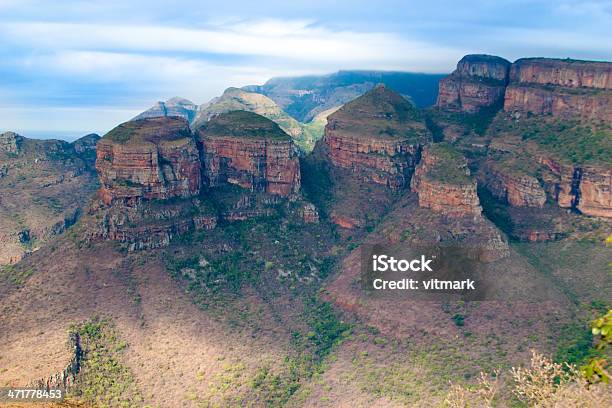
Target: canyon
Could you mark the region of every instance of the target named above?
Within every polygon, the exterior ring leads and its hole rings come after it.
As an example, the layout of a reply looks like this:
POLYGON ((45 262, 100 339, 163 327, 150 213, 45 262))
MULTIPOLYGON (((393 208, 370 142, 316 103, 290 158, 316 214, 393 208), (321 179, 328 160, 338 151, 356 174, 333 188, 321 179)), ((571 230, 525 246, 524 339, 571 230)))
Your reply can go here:
POLYGON ((422 110, 391 85, 369 83, 380 75, 361 73, 369 82, 327 89, 329 77, 320 85, 280 78, 254 90, 231 88, 206 107, 174 98, 99 137, 90 134, 73 143, 31 140, 13 133, 0 134, 0 226, 19 250, 0 259, 16 264, 0 273, 0 324, 13 329, 0 332, 0 381, 17 386, 37 378, 67 379, 86 399, 93 388, 102 402, 128 401, 135 406, 311 406, 436 405, 452 371, 461 381, 476 377, 481 370, 525 363, 531 346, 554 354, 550 340, 580 307, 594 313, 607 287, 607 248, 604 243, 612 225, 610 123, 607 117, 564 95, 583 93, 605 105, 610 82, 607 64, 537 59, 512 63, 496 56, 464 56, 454 73, 441 81, 437 105, 422 110), (363 253, 371 243, 410 248, 460 247, 462 256, 491 270, 493 297, 484 302, 452 301, 419 302, 364 295, 361 289, 363 253), (250 90, 266 91, 306 118, 353 92, 341 108, 320 117, 322 135, 307 153, 279 119, 280 103, 250 90), (66 350, 66 333, 72 333, 81 326, 83 353, 108 360, 82 359, 83 375, 65 370, 74 350, 66 350), (544 110, 531 97, 512 99, 512 87, 545 90, 548 102, 560 95, 567 107, 544 110), (122 381, 109 394, 92 380, 122 381), (37 225, 28 223, 32 207, 37 207, 37 225), (112 343, 95 348, 96 342, 111 339, 112 343))

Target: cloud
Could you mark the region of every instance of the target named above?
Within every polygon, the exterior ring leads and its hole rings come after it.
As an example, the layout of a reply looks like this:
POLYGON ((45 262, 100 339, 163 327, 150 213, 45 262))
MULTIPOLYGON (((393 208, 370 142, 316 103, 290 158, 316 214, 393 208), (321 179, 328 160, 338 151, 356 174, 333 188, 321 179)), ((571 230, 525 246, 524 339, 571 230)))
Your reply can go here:
POLYGON ((335 30, 316 25, 309 21, 298 20, 290 21, 268 19, 257 21, 245 21, 199 29, 154 25, 130 25, 34 22, 12 22, 0 24, 1 35, 5 41, 22 47, 26 46, 36 49, 53 49, 59 47, 70 50, 101 50, 106 51, 196 53, 266 57, 303 61, 313 64, 319 62, 325 65, 345 66, 368 65, 364 68, 375 66, 384 69, 410 68, 425 71, 440 70, 441 59, 446 66, 450 60, 450 54, 455 55, 457 51, 450 48, 415 40, 409 40, 390 33, 335 30))

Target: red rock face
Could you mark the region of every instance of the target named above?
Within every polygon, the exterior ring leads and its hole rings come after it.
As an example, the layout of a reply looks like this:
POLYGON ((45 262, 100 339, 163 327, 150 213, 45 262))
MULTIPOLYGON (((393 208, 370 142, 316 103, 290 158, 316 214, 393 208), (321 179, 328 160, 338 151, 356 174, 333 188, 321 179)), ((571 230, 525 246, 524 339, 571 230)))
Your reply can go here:
POLYGON ((221 136, 206 136, 204 133, 201 139, 204 153, 203 158, 205 174, 211 187, 218 186, 225 182, 238 185, 244 188, 254 191, 262 191, 286 197, 298 192, 300 187, 300 178, 299 161, 291 140, 274 140, 239 138, 229 135, 225 137, 221 136))
POLYGON ((571 88, 586 88, 605 89, 612 90, 612 63, 606 62, 582 61, 577 61, 537 58, 518 59, 512 66, 510 72, 510 81, 513 83, 526 83, 546 85, 554 85, 571 88))
POLYGON ((578 115, 590 119, 601 119, 612 122, 612 92, 604 91, 573 93, 563 88, 553 90, 530 85, 512 84, 506 89, 504 105, 504 110, 511 111, 530 112, 536 114, 566 117, 578 115))
POLYGON ((203 150, 203 169, 209 186, 213 187, 226 183, 234 184, 255 192, 265 192, 284 197, 291 196, 299 191, 301 181, 298 156, 292 140, 277 124, 266 118, 251 112, 241 111, 233 111, 216 116, 198 129, 198 136, 203 150))
POLYGON ((326 148, 331 163, 335 166, 351 170, 357 177, 398 190, 407 185, 419 157, 422 146, 432 139, 420 115, 412 105, 402 97, 386 87, 379 85, 369 92, 347 104, 329 117, 322 142, 326 148))
POLYGON ((498 199, 505 201, 510 205, 516 207, 537 207, 542 208, 546 201, 546 194, 539 182, 535 177, 525 174, 516 174, 499 168, 493 163, 489 163, 483 167, 482 176, 485 185, 492 195, 498 199))
POLYGON ((606 217, 612 217, 612 168, 583 167, 579 187, 579 193, 580 195, 577 208, 583 213, 588 215, 606 217))
POLYGON ((351 217, 338 214, 335 212, 330 213, 330 221, 334 224, 339 226, 345 229, 353 229, 358 228, 363 226, 363 222, 357 219, 351 217))
POLYGON ((428 208, 432 210, 449 216, 480 215, 482 211, 476 191, 476 181, 469 176, 469 170, 464 158, 461 163, 456 160, 451 160, 435 151, 438 147, 428 146, 423 152, 421 163, 417 167, 410 186, 418 195, 419 207, 428 208), (458 178, 450 176, 447 180, 438 176, 440 170, 438 166, 451 166, 443 172, 452 172, 460 173, 458 178))
POLYGON ((511 63, 498 57, 483 55, 467 55, 459 62, 456 69, 452 74, 440 81, 438 98, 436 106, 446 109, 474 113, 485 107, 500 105, 503 101, 505 89, 508 79, 508 71, 511 63))
POLYGON ((546 179, 549 191, 560 207, 567 208, 574 208, 587 215, 605 217, 612 217, 612 169, 598 166, 584 166, 578 167, 561 164, 551 158, 543 157, 539 159, 551 172, 553 176, 546 179))
POLYGON ((385 185, 395 190, 399 189, 405 186, 410 173, 414 170, 421 148, 421 144, 412 144, 407 141, 368 139, 338 133, 334 131, 334 125, 332 121, 326 128, 323 141, 328 148, 330 161, 336 166, 349 169, 359 176, 379 184, 385 185))
POLYGON ((173 197, 190 197, 198 194, 200 186, 200 164, 199 153, 194 139, 189 136, 189 129, 186 121, 173 118, 156 118, 136 121, 131 124, 135 132, 144 132, 148 137, 137 136, 122 143, 106 136, 98 143, 96 165, 101 184, 99 196, 108 206, 116 200, 134 204, 141 199, 165 199, 173 197))
POLYGON ((517 60, 512 66, 510 73, 510 82, 505 94, 504 109, 508 111, 531 112, 537 114, 551 114, 555 116, 581 116, 586 118, 612 121, 612 63, 604 62, 576 61, 537 58, 517 60))

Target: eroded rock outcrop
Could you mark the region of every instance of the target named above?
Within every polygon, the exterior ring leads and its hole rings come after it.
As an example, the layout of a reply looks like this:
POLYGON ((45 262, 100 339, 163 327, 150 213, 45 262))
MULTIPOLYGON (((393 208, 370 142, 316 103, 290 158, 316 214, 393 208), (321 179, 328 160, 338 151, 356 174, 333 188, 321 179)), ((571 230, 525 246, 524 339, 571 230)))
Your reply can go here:
POLYGON ((19 145, 22 140, 21 136, 13 132, 5 132, 0 134, 0 150, 9 153, 14 154, 18 154, 19 145))
POLYGON ((543 207, 546 201, 546 193, 537 178, 514 168, 508 163, 501 163, 494 161, 489 161, 481 168, 480 177, 484 182, 485 187, 489 190, 494 197, 514 207, 543 207))
POLYGON ((428 208, 436 212, 451 216, 474 215, 480 215, 482 211, 476 191, 476 181, 470 174, 466 159, 448 143, 439 143, 428 146, 424 149, 421 162, 415 172, 411 185, 412 189, 418 194, 418 203, 421 208, 428 208))
POLYGON ((481 108, 499 106, 503 103, 505 90, 508 80, 508 75, 510 67, 510 62, 502 58, 488 55, 467 55, 458 62, 456 71, 440 81, 438 97, 436 105, 441 108, 471 113, 478 112, 481 108))
POLYGON ((204 201, 197 199, 183 199, 179 200, 146 202, 142 201, 134 206, 128 206, 118 202, 109 207, 92 209, 99 214, 100 221, 88 229, 91 238, 98 239, 113 240, 127 244, 129 250, 151 249, 167 246, 173 238, 191 231, 215 229, 217 222, 217 216, 215 211, 204 201))
POLYGON ((509 111, 516 111, 529 112, 536 114, 550 114, 554 116, 581 116, 587 118, 612 121, 612 63, 606 62, 584 61, 538 58, 523 58, 513 63, 510 72, 510 81, 505 95, 504 110, 509 111))
POLYGON ((417 162, 423 145, 430 141, 431 137, 419 113, 411 104, 398 94, 380 84, 371 91, 347 104, 336 112, 329 116, 323 141, 328 151, 329 159, 333 165, 350 170, 359 177, 397 190, 408 184, 417 162))
POLYGON ((612 217, 612 166, 570 165, 548 157, 541 157, 540 161, 549 172, 544 174, 544 179, 549 193, 560 207, 576 209, 586 215, 606 217, 612 217))
POLYGON ((200 162, 198 149, 195 141, 191 134, 186 120, 178 118, 160 117, 127 122, 118 126, 103 137, 98 144, 96 166, 101 184, 99 196, 108 206, 118 199, 127 204, 134 205, 141 199, 166 199, 174 197, 190 197, 198 194, 200 187, 200 162))
POLYGON ((296 194, 300 187, 300 172, 297 152, 291 138, 274 122, 254 113, 243 111, 233 111, 215 117, 198 129, 198 136, 203 150, 203 167, 208 187, 216 187, 226 183, 238 185, 255 192, 265 192, 285 197, 296 194))

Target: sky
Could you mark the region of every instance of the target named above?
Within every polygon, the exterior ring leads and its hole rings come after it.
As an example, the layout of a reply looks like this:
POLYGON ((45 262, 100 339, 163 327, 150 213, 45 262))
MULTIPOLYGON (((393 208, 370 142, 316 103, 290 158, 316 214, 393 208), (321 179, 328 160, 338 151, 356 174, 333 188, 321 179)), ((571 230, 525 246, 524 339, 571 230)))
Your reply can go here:
POLYGON ((91 132, 104 133, 161 100, 179 95, 200 104, 220 94, 228 87, 263 83, 271 77, 330 73, 342 69, 367 69, 438 73, 449 73, 464 54, 484 53, 502 56, 510 60, 531 56, 612 60, 612 1, 434 0, 347 0, 319 1, 315 0, 169 1, 82 1, 60 0, 48 1, 0 0, 0 131, 12 130, 31 137, 72 139, 91 132))

